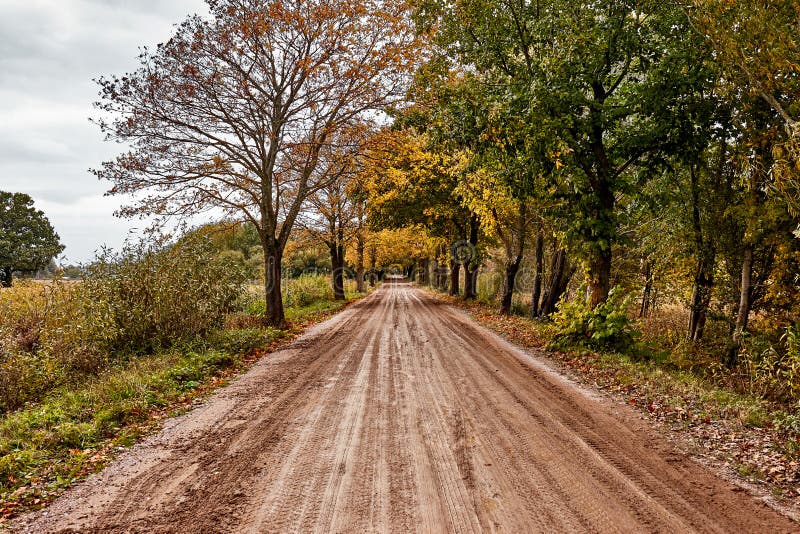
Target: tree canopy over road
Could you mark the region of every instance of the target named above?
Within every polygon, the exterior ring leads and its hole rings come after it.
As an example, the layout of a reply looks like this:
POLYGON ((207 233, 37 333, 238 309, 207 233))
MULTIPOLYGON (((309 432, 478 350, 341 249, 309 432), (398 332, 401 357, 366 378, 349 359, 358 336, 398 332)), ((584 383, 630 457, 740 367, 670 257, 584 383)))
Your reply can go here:
POLYGON ((526 304, 532 316, 553 317, 559 301, 586 301, 580 315, 586 319, 614 293, 638 294, 637 315, 651 316, 662 303, 688 309, 686 340, 701 342, 713 317, 716 339, 726 339, 723 361, 733 368, 754 313, 768 313, 771 331, 783 331, 800 320, 797 298, 800 243, 796 236, 800 199, 797 131, 800 61, 797 1, 780 4, 636 0, 589 3, 572 0, 418 0, 405 5, 375 0, 282 3, 251 0, 212 0, 210 20, 192 16, 180 25, 169 42, 142 53, 140 70, 125 76, 100 79, 99 125, 110 139, 129 143, 133 148, 94 172, 113 183, 111 193, 137 195, 122 215, 189 216, 212 208, 251 226, 259 237, 268 323, 282 325, 281 264, 288 241, 309 238, 329 249, 337 298, 351 263, 362 288, 366 273, 375 272, 381 232, 409 232, 416 237, 391 254, 408 273, 471 299, 478 296, 477 277, 481 268, 503 273, 496 294, 500 313, 511 313, 520 292, 520 273, 531 280, 526 304), (449 254, 453 250, 467 251, 466 259, 449 254))

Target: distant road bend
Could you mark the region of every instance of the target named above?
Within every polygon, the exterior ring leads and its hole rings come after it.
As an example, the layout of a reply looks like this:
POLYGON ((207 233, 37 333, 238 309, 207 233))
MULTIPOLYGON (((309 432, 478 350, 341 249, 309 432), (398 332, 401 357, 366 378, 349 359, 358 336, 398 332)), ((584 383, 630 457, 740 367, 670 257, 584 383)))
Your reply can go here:
POLYGON ((125 453, 107 469, 69 492, 47 510, 23 519, 16 527, 29 532, 506 532, 797 532, 797 525, 673 449, 630 410, 591 396, 539 362, 473 322, 468 316, 403 283, 390 283, 263 361, 196 410, 169 423, 164 431, 125 453))

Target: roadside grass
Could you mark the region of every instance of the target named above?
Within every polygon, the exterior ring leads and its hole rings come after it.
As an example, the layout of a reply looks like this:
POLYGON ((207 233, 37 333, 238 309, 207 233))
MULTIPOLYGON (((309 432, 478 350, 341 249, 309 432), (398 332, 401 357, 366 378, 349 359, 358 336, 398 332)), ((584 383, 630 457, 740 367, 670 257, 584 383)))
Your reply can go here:
POLYGON ((308 305, 287 307, 288 330, 259 327, 257 317, 241 312, 229 315, 225 328, 211 332, 201 340, 180 343, 168 350, 124 359, 98 373, 53 389, 41 400, 0 416, 0 525, 22 512, 42 508, 77 480, 100 470, 121 450, 135 443, 139 437, 158 431, 164 419, 180 414, 264 356, 300 334, 307 326, 326 319, 362 296, 351 292, 347 301, 316 299, 308 305))
POLYGON ((668 431, 670 438, 681 437, 681 444, 691 452, 726 467, 748 482, 760 486, 785 503, 800 506, 800 414, 795 406, 766 399, 759 395, 740 392, 715 382, 713 376, 698 368, 680 368, 668 357, 669 353, 654 346, 644 346, 630 355, 567 347, 560 350, 547 350, 556 333, 553 324, 518 315, 501 316, 496 313, 496 306, 477 301, 469 302, 429 289, 436 297, 465 310, 479 323, 524 348, 546 350, 547 357, 569 370, 570 374, 580 382, 607 393, 619 401, 637 409, 654 422, 668 431))
POLYGON ((128 245, 119 253, 103 252, 87 270, 85 278, 78 282, 53 281, 46 283, 23 283, 0 290, 0 416, 44 400, 53 390, 83 381, 136 357, 168 351, 175 346, 205 337, 222 326, 230 313, 239 309, 246 279, 244 271, 216 253, 207 241, 186 240, 165 248, 146 242, 128 245))
POLYGON ((286 319, 292 324, 301 326, 305 324, 318 322, 319 320, 328 316, 333 312, 338 311, 354 298, 358 298, 358 295, 348 295, 348 302, 342 301, 320 301, 301 307, 292 307, 285 310, 286 319))
MULTIPOLYGON (((212 348, 198 348, 194 350, 177 350, 134 359, 127 363, 107 370, 83 384, 66 386, 51 392, 43 402, 8 414, 0 422, 0 514, 6 517, 22 510, 44 504, 76 479, 100 469, 113 454, 115 448, 133 443, 136 438, 154 428, 154 423, 187 406, 192 399, 221 384, 248 361, 247 357, 212 348)), ((264 331, 263 338, 252 336, 255 345, 278 337, 278 332, 264 331)))

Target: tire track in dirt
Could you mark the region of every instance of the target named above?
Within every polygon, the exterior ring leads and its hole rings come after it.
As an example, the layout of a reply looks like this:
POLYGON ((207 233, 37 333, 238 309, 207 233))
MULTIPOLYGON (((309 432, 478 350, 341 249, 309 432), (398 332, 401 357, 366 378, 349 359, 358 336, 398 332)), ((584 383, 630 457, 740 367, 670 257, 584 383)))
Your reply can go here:
POLYGON ((125 453, 107 469, 71 490, 45 511, 22 518, 13 526, 23 532, 604 532, 793 532, 798 526, 674 450, 630 410, 593 397, 524 352, 477 325, 464 314, 403 283, 391 283, 262 361, 195 411, 170 422, 162 432, 125 453))
MULTIPOLYGON (((511 456, 515 465, 496 476, 505 477, 514 470, 523 469, 538 473, 529 480, 545 480, 544 487, 518 487, 512 494, 523 495, 536 494, 538 498, 548 500, 547 512, 552 516, 554 511, 562 508, 555 523, 550 527, 563 526, 564 518, 571 516, 576 523, 569 527, 587 529, 591 526, 601 531, 612 531, 622 523, 622 519, 631 513, 639 516, 638 520, 644 520, 638 510, 648 508, 643 502, 635 502, 633 506, 621 507, 615 502, 607 503, 597 499, 597 491, 594 479, 597 473, 587 473, 586 468, 591 469, 597 462, 598 458, 574 458, 575 462, 571 465, 555 461, 552 454, 552 442, 560 439, 563 443, 556 450, 573 450, 583 442, 570 443, 571 431, 545 414, 535 413, 533 418, 526 418, 527 414, 513 408, 527 406, 512 386, 498 391, 506 395, 498 395, 495 382, 505 380, 500 369, 481 367, 473 369, 460 368, 462 377, 470 380, 469 390, 478 391, 480 400, 464 407, 464 412, 476 415, 476 422, 493 421, 492 414, 480 414, 487 398, 493 399, 490 405, 505 407, 495 419, 500 425, 489 428, 486 434, 508 436, 504 450, 528 450, 530 454, 521 457, 511 456), (480 377, 489 377, 489 383, 480 381, 480 377), (560 496, 560 503, 552 499, 554 494, 560 496), (547 436, 546 440, 537 438, 547 436)), ((460 358, 448 368, 454 369, 470 363, 481 363, 479 353, 467 358, 460 358)), ((545 519, 539 517, 530 519, 544 529, 547 525, 545 519)), ((602 479, 602 485, 615 485, 616 480, 607 476, 602 479)), ((523 507, 530 511, 537 507, 536 502, 529 502, 523 507)), ((473 345, 459 346, 459 350, 468 353, 473 345)), ((446 323, 449 329, 453 323, 446 323)), ((645 523, 652 523, 651 517, 645 523)), ((475 395, 467 395, 474 400, 475 395)))

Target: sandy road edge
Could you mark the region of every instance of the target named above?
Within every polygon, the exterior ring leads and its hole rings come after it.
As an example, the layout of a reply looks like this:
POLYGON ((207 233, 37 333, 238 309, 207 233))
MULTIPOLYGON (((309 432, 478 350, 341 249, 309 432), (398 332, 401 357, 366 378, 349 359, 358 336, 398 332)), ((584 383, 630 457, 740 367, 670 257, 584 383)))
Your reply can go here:
POLYGON ((418 290, 445 305, 450 309, 473 322, 480 329, 501 339, 507 348, 519 356, 521 360, 535 369, 547 374, 589 399, 609 404, 629 417, 634 417, 689 457, 692 461, 710 471, 718 477, 744 490, 754 499, 762 502, 774 510, 800 524, 800 506, 787 505, 776 500, 765 488, 752 483, 740 477, 729 464, 715 457, 700 453, 693 437, 688 433, 651 419, 629 405, 622 395, 594 387, 576 371, 553 359, 544 348, 524 348, 503 332, 493 329, 477 319, 471 311, 453 304, 436 291, 414 286, 418 290))

